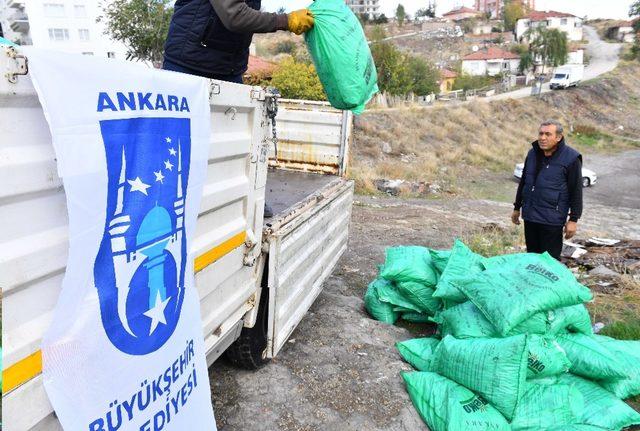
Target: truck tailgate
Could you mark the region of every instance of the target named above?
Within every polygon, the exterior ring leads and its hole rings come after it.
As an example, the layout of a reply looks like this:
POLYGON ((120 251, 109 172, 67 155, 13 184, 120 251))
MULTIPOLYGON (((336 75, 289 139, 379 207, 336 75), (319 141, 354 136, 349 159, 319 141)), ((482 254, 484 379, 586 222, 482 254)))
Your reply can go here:
POLYGON ((268 331, 269 337, 267 356, 272 357, 277 354, 321 291, 325 280, 329 277, 340 257, 346 249, 353 196, 353 182, 340 178, 336 178, 323 187, 276 217, 265 230, 265 236, 269 249, 269 275, 268 279, 270 316, 268 331))

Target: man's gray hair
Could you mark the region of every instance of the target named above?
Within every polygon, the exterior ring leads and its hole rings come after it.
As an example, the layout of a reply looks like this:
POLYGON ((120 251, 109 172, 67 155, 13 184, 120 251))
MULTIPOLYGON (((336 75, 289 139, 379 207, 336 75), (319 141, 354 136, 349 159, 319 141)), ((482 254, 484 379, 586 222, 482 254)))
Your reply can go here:
POLYGON ((564 129, 562 124, 558 121, 554 120, 548 120, 541 123, 541 126, 547 126, 554 125, 556 128, 556 133, 559 134, 563 134, 564 129))

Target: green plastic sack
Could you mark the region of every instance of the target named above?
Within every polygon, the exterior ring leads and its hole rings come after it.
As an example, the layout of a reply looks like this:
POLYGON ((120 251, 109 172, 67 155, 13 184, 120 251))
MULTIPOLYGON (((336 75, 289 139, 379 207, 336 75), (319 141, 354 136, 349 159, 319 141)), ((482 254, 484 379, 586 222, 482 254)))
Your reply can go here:
MULTIPOLYGON (((500 335, 496 329, 470 300, 450 308, 440 313, 439 317, 449 333, 457 338, 499 338, 500 335)), ((507 334, 509 336, 528 333, 529 334, 545 334, 547 330, 547 324, 546 313, 536 313, 536 314, 518 325, 507 334)))
POLYGON ((605 428, 590 425, 573 424, 567 425, 547 428, 540 431, 612 431, 605 428))
POLYGON ((402 246, 398 247, 390 247, 386 249, 386 255, 384 264, 380 271, 380 277, 395 282, 415 282, 420 283, 426 286, 435 286, 437 281, 437 276, 431 265, 429 250, 427 248, 418 246, 402 246))
POLYGON ((404 360, 410 364, 416 369, 420 371, 429 371, 431 368, 431 364, 434 352, 440 340, 433 338, 418 338, 396 343, 396 347, 404 360))
POLYGON ((600 380, 621 379, 626 377, 623 364, 617 359, 616 355, 600 343, 595 337, 582 334, 565 334, 557 336, 557 340, 565 352, 572 365, 570 369, 571 373, 593 380, 600 380))
POLYGON ((403 313, 401 316, 402 319, 408 322, 417 323, 430 323, 431 321, 431 316, 427 314, 422 313, 410 312, 406 312, 408 313, 403 313))
POLYGON ((432 371, 442 375, 462 385, 478 394, 484 398, 509 420, 512 419, 518 401, 521 397, 525 388, 527 360, 527 335, 520 335, 502 339, 473 339, 459 340, 451 336, 445 337, 438 345, 434 354, 432 364, 432 371))
POLYGON ((528 339, 528 350, 529 354, 528 359, 527 378, 540 378, 553 376, 565 373, 569 371, 571 364, 566 354, 560 345, 552 337, 548 336, 531 335, 528 339))
POLYGON ((432 265, 438 274, 439 276, 443 273, 445 269, 452 252, 451 250, 436 250, 430 249, 429 251, 431 258, 432 265))
POLYGON ((397 282, 397 290, 415 309, 417 311, 432 315, 439 311, 442 306, 442 300, 433 297, 434 289, 417 282, 408 281, 406 282, 397 282))
POLYGON ((555 383, 549 384, 528 381, 526 390, 519 402, 511 425, 513 431, 539 431, 554 427, 562 427, 576 423, 584 408, 584 400, 581 393, 572 385, 555 383))
POLYGON ((634 396, 640 395, 640 341, 630 340, 618 340, 608 337, 596 335, 595 337, 597 341, 613 354, 622 366, 621 370, 626 376, 621 379, 614 379, 599 381, 600 385, 614 394, 619 398, 624 399, 634 396))
POLYGON ((418 312, 421 310, 405 298, 399 291, 396 285, 392 282, 378 284, 377 291, 379 300, 386 303, 392 304, 395 311, 402 312, 418 312))
POLYGON ((390 324, 394 324, 397 320, 399 316, 399 313, 394 311, 391 304, 380 301, 378 297, 378 286, 386 286, 390 282, 380 279, 378 279, 369 284, 368 288, 365 294, 364 301, 366 309, 372 317, 379 321, 390 324))
POLYGON ((460 289, 481 311, 503 336, 520 323, 538 312, 579 304, 591 300, 592 296, 588 288, 578 283, 572 273, 563 265, 546 253, 532 258, 528 256, 512 266, 498 269, 487 269, 476 276, 458 283, 460 289))
POLYGON ((332 106, 338 109, 352 110, 356 115, 364 111, 365 105, 378 90, 377 81, 377 71, 363 30, 358 19, 343 0, 315 0, 309 7, 315 19, 314 27, 305 34, 305 39, 320 79, 328 99, 332 106))
POLYGON ((401 374, 407 386, 407 390, 414 405, 423 420, 431 431, 509 431, 511 428, 503 416, 483 399, 464 387, 446 378, 430 372, 406 372, 401 374))
POLYGON ((578 419, 578 424, 591 425, 601 427, 611 430, 618 430, 633 425, 640 425, 640 414, 633 409, 614 395, 597 384, 569 373, 563 375, 558 378, 559 382, 564 384, 573 385, 582 394, 584 401, 584 407, 578 419))
POLYGON ((557 334, 569 332, 575 332, 587 335, 593 335, 593 330, 589 313, 584 304, 579 304, 573 306, 565 307, 554 310, 550 310, 548 313, 549 331, 550 334, 557 334))
POLYGON ((466 296, 458 288, 459 282, 483 271, 482 261, 483 257, 473 252, 460 240, 456 240, 447 264, 438 281, 436 289, 434 293, 434 297, 444 299, 458 303, 467 301, 466 296))
POLYGON ((482 264, 485 269, 499 269, 505 267, 510 267, 516 265, 525 260, 535 259, 540 255, 533 253, 515 253, 513 254, 507 254, 494 256, 487 258, 482 261, 482 264))

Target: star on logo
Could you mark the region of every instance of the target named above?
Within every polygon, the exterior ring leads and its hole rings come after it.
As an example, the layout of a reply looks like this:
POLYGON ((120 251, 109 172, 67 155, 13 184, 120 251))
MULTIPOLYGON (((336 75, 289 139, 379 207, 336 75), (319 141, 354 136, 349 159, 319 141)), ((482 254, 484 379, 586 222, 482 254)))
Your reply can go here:
POLYGON ((167 143, 171 143, 172 141, 170 137, 168 137, 165 139, 167 143))
POLYGON ((175 156, 177 153, 175 149, 174 148, 170 148, 169 151, 170 155, 175 156))
POLYGON ((170 162, 169 160, 168 160, 164 162, 165 168, 171 171, 173 166, 170 162))
POLYGON ((137 178, 134 180, 127 180, 131 187, 130 192, 133 192, 138 191, 144 194, 144 195, 148 195, 147 190, 151 186, 144 183, 143 183, 139 177, 135 177, 137 178))
POLYGON ((160 182, 163 183, 163 179, 165 178, 160 169, 159 171, 155 172, 155 171, 153 172, 156 178, 155 179, 156 182, 160 182))
POLYGON ((171 298, 169 297, 163 302, 161 298, 160 292, 157 292, 155 303, 154 307, 149 310, 143 314, 151 319, 151 324, 149 332, 149 336, 156 330, 159 323, 166 325, 166 320, 165 316, 164 311, 167 305, 171 298))

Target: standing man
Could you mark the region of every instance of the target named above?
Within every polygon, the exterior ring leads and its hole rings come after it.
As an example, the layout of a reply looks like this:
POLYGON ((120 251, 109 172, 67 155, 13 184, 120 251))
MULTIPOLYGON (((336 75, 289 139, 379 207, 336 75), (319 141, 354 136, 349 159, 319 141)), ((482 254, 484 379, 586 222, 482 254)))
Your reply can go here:
POLYGON ((528 153, 518 188, 512 216, 512 223, 520 225, 520 210, 524 220, 527 251, 531 253, 542 253, 546 251, 559 261, 563 242, 563 230, 566 239, 572 238, 577 230, 577 223, 582 213, 582 155, 565 143, 562 125, 556 121, 546 121, 540 125, 538 140, 532 143, 533 148, 528 153))
POLYGON ((232 82, 242 83, 242 77, 247 68, 249 55, 249 49, 252 39, 253 33, 267 33, 282 30, 288 30, 297 34, 302 34, 313 27, 314 21, 312 14, 307 8, 286 14, 260 12, 261 0, 177 0, 174 7, 174 12, 170 25, 165 50, 164 69, 232 82))

